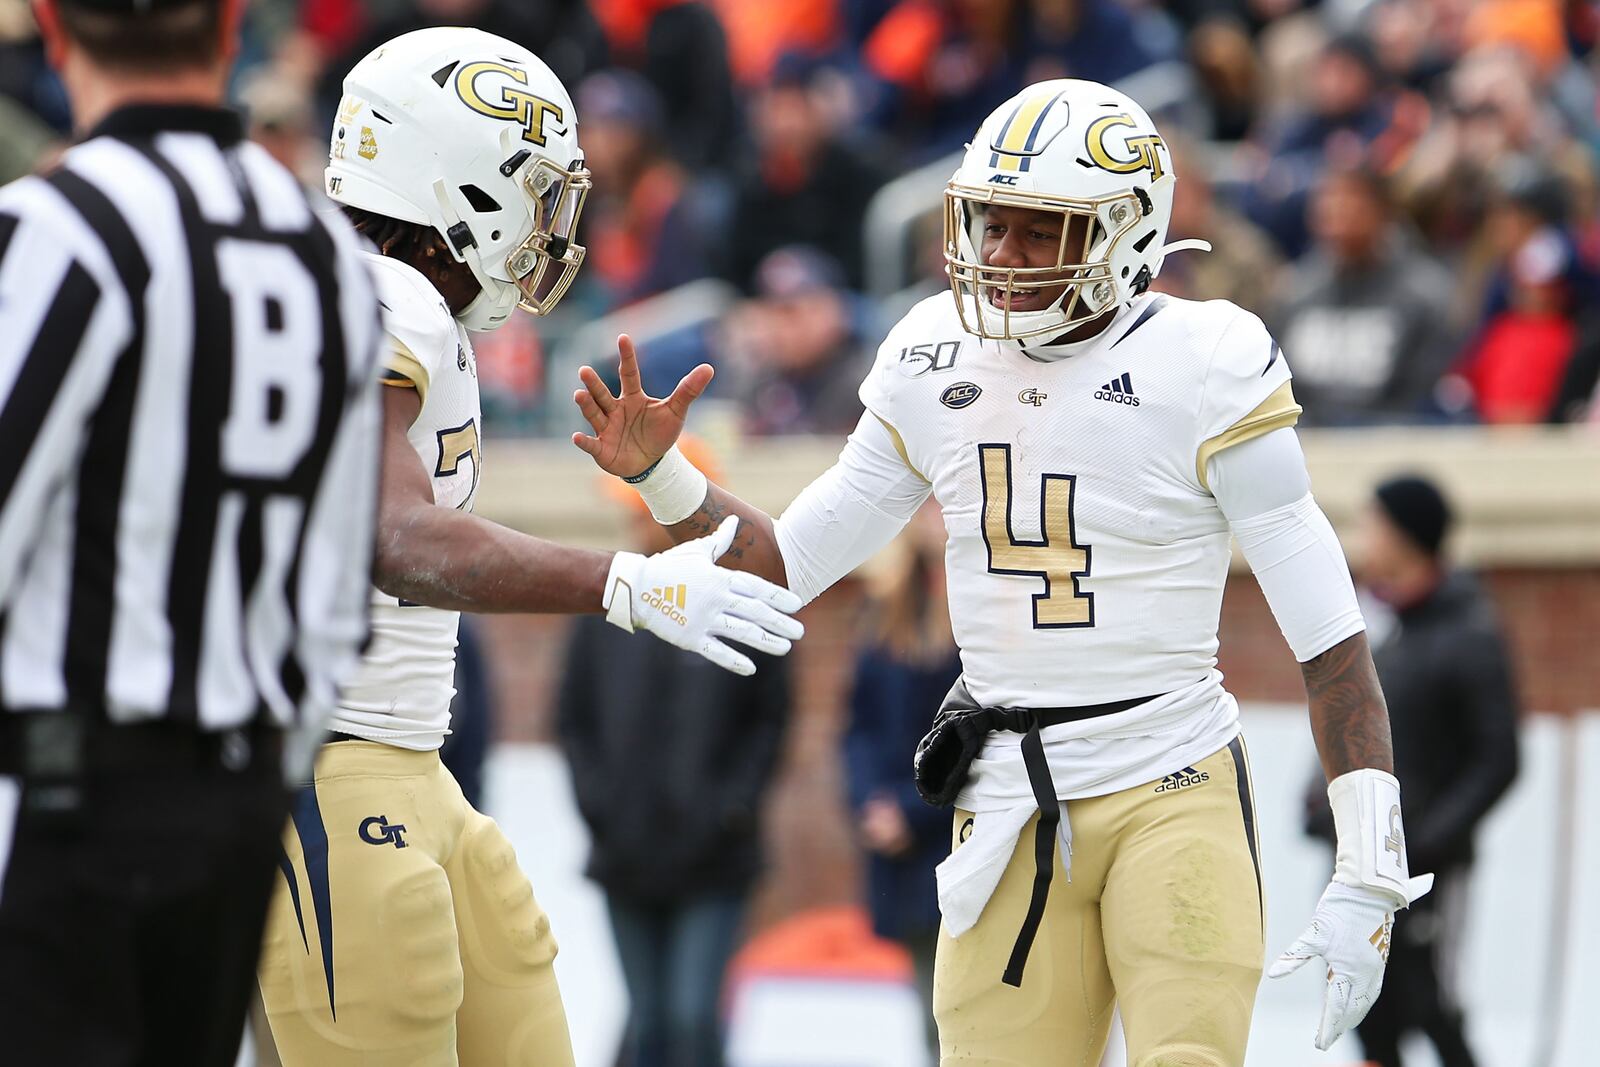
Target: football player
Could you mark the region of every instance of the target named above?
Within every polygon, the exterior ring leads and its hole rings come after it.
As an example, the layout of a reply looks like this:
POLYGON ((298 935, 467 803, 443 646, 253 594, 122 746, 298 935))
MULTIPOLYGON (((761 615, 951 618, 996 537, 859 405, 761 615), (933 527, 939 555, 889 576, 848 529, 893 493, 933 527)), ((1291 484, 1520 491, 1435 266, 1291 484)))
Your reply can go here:
POLYGON ((1088 81, 1036 83, 992 113, 975 136, 944 194, 945 252, 951 291, 918 304, 888 335, 860 392, 866 411, 837 461, 775 520, 704 481, 671 449, 683 412, 641 392, 632 344, 622 338, 622 394, 615 397, 587 367, 576 400, 595 433, 573 437, 607 471, 628 477, 676 538, 701 537, 730 514, 744 519, 731 563, 781 583, 809 601, 889 542, 931 493, 945 517, 950 606, 964 671, 918 751, 914 770, 924 797, 956 805, 952 854, 938 869, 943 921, 933 994, 944 1064, 1071 1065, 1099 1062, 1114 1003, 1120 1006, 1132 1066, 1240 1067, 1263 960, 1263 907, 1249 766, 1235 703, 1216 668, 1217 629, 1232 536, 1237 538, 1305 675, 1312 724, 1338 825, 1337 867, 1306 931, 1272 967, 1277 975, 1320 955, 1329 975, 1315 1044, 1324 1050, 1365 1014, 1381 985, 1392 915, 1426 889, 1431 878, 1409 876, 1387 719, 1343 553, 1309 490, 1287 360, 1257 318, 1226 301, 1188 302, 1149 291, 1163 263, 1175 178, 1166 145, 1144 110, 1122 93, 1088 81))
MULTIPOLYGON (((544 64, 525 48, 474 29, 446 28, 411 32, 380 47, 351 69, 332 133, 326 190, 378 249, 371 261, 388 333, 384 449, 372 640, 358 675, 341 696, 310 787, 300 793, 286 837, 285 879, 272 906, 260 974, 264 1004, 280 1056, 287 1067, 353 1064, 571 1064, 570 1041, 552 967, 556 943, 508 842, 494 823, 471 807, 437 755, 448 728, 459 611, 604 612, 623 629, 642 628, 740 674, 754 667, 723 638, 780 655, 800 633, 797 596, 753 576, 714 565, 734 536, 734 525, 654 556, 574 550, 525 536, 471 515, 481 472, 479 396, 470 332, 495 329, 519 307, 544 315, 563 297, 584 256, 573 235, 590 182, 577 141, 577 121, 567 92, 544 64)), ((705 367, 674 401, 685 406, 710 373, 705 367)))

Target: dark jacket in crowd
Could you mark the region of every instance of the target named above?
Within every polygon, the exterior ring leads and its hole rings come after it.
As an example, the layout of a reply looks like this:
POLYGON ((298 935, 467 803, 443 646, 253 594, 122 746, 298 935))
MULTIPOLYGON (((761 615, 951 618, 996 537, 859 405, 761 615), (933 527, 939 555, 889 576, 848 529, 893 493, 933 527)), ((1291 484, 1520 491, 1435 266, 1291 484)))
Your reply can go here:
POLYGON ((915 842, 907 854, 892 858, 868 852, 868 902, 875 930, 880 936, 901 940, 937 930, 940 920, 934 869, 950 852, 951 813, 924 803, 913 784, 912 765, 917 744, 932 724, 932 718, 962 669, 954 649, 945 661, 931 666, 910 665, 881 648, 868 648, 858 658, 851 702, 851 721, 845 740, 847 784, 853 813, 859 814, 864 803, 875 795, 891 796, 905 815, 915 842))
POLYGON ((755 654, 756 674, 742 678, 661 641, 629 635, 596 615, 575 620, 560 695, 558 730, 570 762, 578 804, 593 838, 588 874, 607 891, 646 900, 670 900, 699 892, 742 890, 752 882, 761 864, 759 829, 760 803, 777 764, 788 714, 789 686, 785 660, 755 654))
POLYGON ((860 289, 864 275, 862 225, 868 203, 887 176, 864 152, 841 140, 829 141, 807 173, 781 177, 765 173, 757 156, 747 161, 736 180, 732 221, 729 228, 726 276, 737 285, 749 286, 763 257, 787 245, 809 245, 822 251, 844 266, 849 287, 860 289))
MULTIPOLYGON (((1397 629, 1374 652, 1374 660, 1388 706, 1396 765, 1406 812, 1408 861, 1412 871, 1437 873, 1472 862, 1474 829, 1515 778, 1518 768, 1517 703, 1506 644, 1487 595, 1470 575, 1455 571, 1424 601, 1400 612, 1397 629)), ((1321 783, 1311 791, 1313 831, 1331 841, 1334 829, 1321 783)))

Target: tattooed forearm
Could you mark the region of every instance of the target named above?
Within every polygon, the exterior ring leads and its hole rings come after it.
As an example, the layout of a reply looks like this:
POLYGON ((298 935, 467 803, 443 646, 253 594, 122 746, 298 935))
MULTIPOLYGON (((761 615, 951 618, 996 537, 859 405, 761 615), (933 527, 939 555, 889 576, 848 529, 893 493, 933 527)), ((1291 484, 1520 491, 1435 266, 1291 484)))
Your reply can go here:
POLYGON ((1393 773, 1393 756, 1389 721, 1386 706, 1364 633, 1358 633, 1302 665, 1309 705, 1312 730, 1327 780, 1367 766, 1393 773))
POLYGON ((733 543, 720 562, 725 566, 754 573, 780 585, 787 585, 786 574, 770 516, 713 484, 709 486, 706 498, 698 509, 687 518, 666 528, 677 543, 712 534, 729 515, 737 515, 741 520, 733 543))

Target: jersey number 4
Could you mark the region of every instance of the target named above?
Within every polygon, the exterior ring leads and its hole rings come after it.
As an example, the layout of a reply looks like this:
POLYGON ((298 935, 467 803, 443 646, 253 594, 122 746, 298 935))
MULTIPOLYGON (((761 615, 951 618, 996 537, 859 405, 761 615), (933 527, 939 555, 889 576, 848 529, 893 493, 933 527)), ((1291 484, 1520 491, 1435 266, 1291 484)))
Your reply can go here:
POLYGON ((1013 487, 1010 444, 979 444, 983 501, 982 531, 988 552, 989 573, 1043 578, 1044 591, 1031 597, 1034 628, 1069 628, 1094 626, 1094 594, 1078 590, 1078 580, 1090 573, 1091 548, 1075 543, 1073 511, 1076 475, 1043 474, 1041 480, 1039 526, 1043 537, 1037 541, 1017 539, 1012 528, 1013 487))

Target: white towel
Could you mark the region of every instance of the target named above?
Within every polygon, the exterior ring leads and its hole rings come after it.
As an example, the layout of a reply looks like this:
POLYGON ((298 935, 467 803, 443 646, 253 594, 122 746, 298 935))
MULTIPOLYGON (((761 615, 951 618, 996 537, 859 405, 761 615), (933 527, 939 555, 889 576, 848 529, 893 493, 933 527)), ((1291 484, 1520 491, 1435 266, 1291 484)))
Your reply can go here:
MULTIPOLYGON (((958 938, 974 926, 992 895, 1014 852, 1019 835, 1038 808, 1030 802, 1013 807, 985 812, 974 818, 972 834, 936 868, 939 905, 946 930, 954 938, 958 938)), ((1071 829, 1065 802, 1060 802, 1061 817, 1058 826, 1058 853, 1067 881, 1071 876, 1071 829)))

